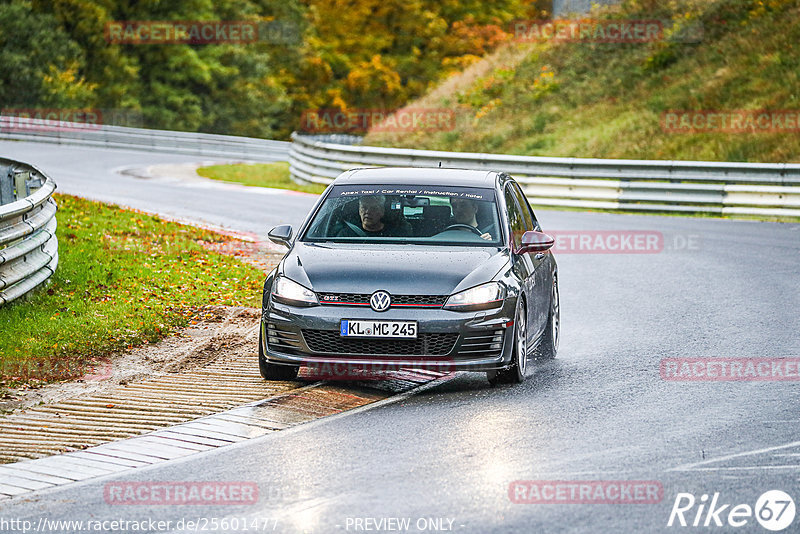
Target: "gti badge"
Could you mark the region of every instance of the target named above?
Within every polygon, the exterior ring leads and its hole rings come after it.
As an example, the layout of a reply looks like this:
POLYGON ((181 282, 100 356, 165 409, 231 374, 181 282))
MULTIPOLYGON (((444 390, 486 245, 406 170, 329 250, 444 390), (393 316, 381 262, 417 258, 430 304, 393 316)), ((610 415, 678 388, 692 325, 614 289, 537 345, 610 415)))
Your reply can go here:
POLYGON ((381 312, 385 311, 390 307, 391 303, 391 298, 388 292, 384 291, 377 291, 373 293, 370 299, 370 305, 373 310, 377 312, 381 312))

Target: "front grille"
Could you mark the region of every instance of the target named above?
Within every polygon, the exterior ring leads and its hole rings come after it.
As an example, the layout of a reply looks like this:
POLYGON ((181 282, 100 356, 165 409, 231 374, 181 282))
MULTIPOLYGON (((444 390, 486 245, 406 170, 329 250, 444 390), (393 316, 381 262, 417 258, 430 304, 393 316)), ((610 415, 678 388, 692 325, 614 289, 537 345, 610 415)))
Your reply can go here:
POLYGON ((302 349, 302 344, 298 333, 285 329, 280 326, 273 323, 268 323, 267 328, 267 341, 270 349, 286 353, 299 353, 302 349))
POLYGON ((429 306, 433 305, 438 306, 443 306, 448 296, 432 295, 398 295, 396 296, 392 296, 392 305, 411 306, 429 306))
POLYGON ((458 350, 458 355, 463 356, 481 356, 490 357, 497 356, 502 352, 504 330, 496 330, 494 331, 488 331, 484 333, 477 333, 464 336, 458 350))
POLYGON ((452 350, 458 337, 458 333, 420 333, 417 339, 377 339, 342 337, 338 331, 316 330, 307 329, 302 331, 305 340, 309 348, 315 353, 332 354, 383 355, 443 356, 449 354, 452 350))
MULTIPOLYGON (((391 307, 434 307, 438 308, 444 305, 447 295, 391 295, 391 307)), ((318 297, 320 304, 324 305, 357 306, 369 306, 371 294, 333 293, 318 293, 318 297)))

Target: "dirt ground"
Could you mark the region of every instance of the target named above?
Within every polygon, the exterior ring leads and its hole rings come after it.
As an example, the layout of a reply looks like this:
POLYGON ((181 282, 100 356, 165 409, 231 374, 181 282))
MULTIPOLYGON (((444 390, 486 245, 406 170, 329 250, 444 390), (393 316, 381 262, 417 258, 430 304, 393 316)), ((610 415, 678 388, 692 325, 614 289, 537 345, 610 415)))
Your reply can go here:
POLYGON ((257 352, 257 338, 256 329, 260 316, 260 308, 209 306, 201 312, 195 324, 155 344, 142 346, 123 353, 109 355, 98 367, 80 379, 55 383, 34 389, 10 389, 6 398, 0 400, 0 410, 9 413, 43 404, 50 404, 73 398, 110 391, 117 386, 140 380, 204 367, 222 355, 230 358, 245 357, 257 352))
MULTIPOLYGON (((0 414, 11 414, 21 410, 44 404, 50 404, 86 395, 101 393, 127 383, 197 368, 201 368, 222 355, 233 358, 257 352, 257 334, 255 330, 260 317, 260 308, 208 306, 201 309, 196 319, 196 323, 155 344, 141 346, 126 352, 108 355, 88 374, 79 379, 49 384, 43 387, 10 389, 0 401, 0 414)), ((279 262, 283 254, 275 245, 260 241, 254 236, 239 234, 230 234, 221 242, 199 242, 208 250, 232 256, 261 270, 266 274, 279 262)))

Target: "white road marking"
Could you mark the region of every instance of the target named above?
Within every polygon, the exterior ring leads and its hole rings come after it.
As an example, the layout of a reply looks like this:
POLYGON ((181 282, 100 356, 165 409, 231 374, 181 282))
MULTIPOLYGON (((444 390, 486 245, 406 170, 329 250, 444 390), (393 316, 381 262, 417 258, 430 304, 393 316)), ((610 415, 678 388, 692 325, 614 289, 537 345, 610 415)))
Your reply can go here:
POLYGON ((770 424, 774 423, 778 424, 793 423, 800 423, 800 419, 786 419, 784 420, 772 420, 762 421, 762 423, 766 424, 770 424))
POLYGON ((720 462, 741 457, 767 453, 780 450, 796 447, 800 447, 800 441, 787 444, 771 447, 738 453, 728 455, 717 458, 710 459, 699 462, 689 464, 685 464, 680 466, 668 469, 667 471, 677 471, 694 470, 699 466, 720 462))
POLYGON ((765 465, 763 466, 749 466, 727 467, 715 467, 697 468, 691 469, 694 471, 724 471, 747 470, 766 470, 789 469, 800 469, 800 465, 765 465))
POLYGON ((572 471, 574 472, 562 471, 536 472, 529 479, 534 480, 534 477, 569 477, 584 476, 607 475, 617 475, 637 473, 639 471, 629 470, 605 470, 603 471, 572 471))

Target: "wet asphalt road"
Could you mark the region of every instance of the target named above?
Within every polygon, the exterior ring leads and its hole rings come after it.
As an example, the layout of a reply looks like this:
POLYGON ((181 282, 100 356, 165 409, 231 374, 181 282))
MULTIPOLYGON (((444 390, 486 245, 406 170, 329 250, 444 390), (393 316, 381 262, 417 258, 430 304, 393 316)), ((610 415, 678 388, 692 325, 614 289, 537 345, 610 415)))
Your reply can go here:
MULTIPOLYGON (((110 150, 98 148, 85 148, 44 143, 0 141, 0 155, 34 164, 52 176, 58 185, 58 192, 75 195, 175 217, 207 222, 237 230, 256 233, 265 237, 269 227, 288 221, 299 224, 315 197, 298 193, 270 190, 255 192, 258 188, 250 188, 211 181, 197 183, 165 179, 144 179, 116 172, 128 168, 144 168, 153 164, 180 163, 191 163, 203 161, 201 157, 131 150, 110 150), (273 200, 276 195, 280 197, 279 201, 273 200)), ((286 155, 275 151, 275 161, 286 160, 286 155)))
MULTIPOLYGON (((739 529, 726 523, 731 505, 719 515, 724 527, 666 527, 677 493, 718 494, 718 505, 754 504, 764 491, 779 489, 800 500, 800 381, 719 382, 662 380, 658 365, 663 358, 775 358, 800 356, 800 225, 706 219, 537 211, 544 230, 650 230, 664 233, 664 251, 651 254, 558 254, 563 326, 559 358, 533 366, 525 384, 491 389, 481 375, 465 374, 397 402, 335 417, 183 460, 40 493, 33 497, 0 502, 0 519, 131 520, 171 520, 167 530, 180 531, 180 519, 247 518, 248 531, 304 532, 437 531, 434 527, 459 532, 768 532, 752 517, 739 529), (105 503, 102 490, 109 481, 198 481, 256 481, 261 492, 258 504, 245 506, 118 506, 105 503), (516 480, 656 481, 663 487, 663 499, 657 504, 515 504, 509 497, 509 485, 516 480), (410 519, 407 530, 388 518, 410 519)), ((151 209, 258 233, 278 220, 297 223, 314 198, 295 195, 253 195, 237 191, 205 190, 115 176, 109 169, 124 165, 191 160, 154 154, 92 150, 0 142, 0 154, 30 161, 50 172, 64 191, 151 209)), ((800 532, 799 517, 782 532, 800 532)), ((684 515, 691 526, 698 508, 697 504, 684 515)), ((221 531, 244 533, 242 524, 221 531)))

